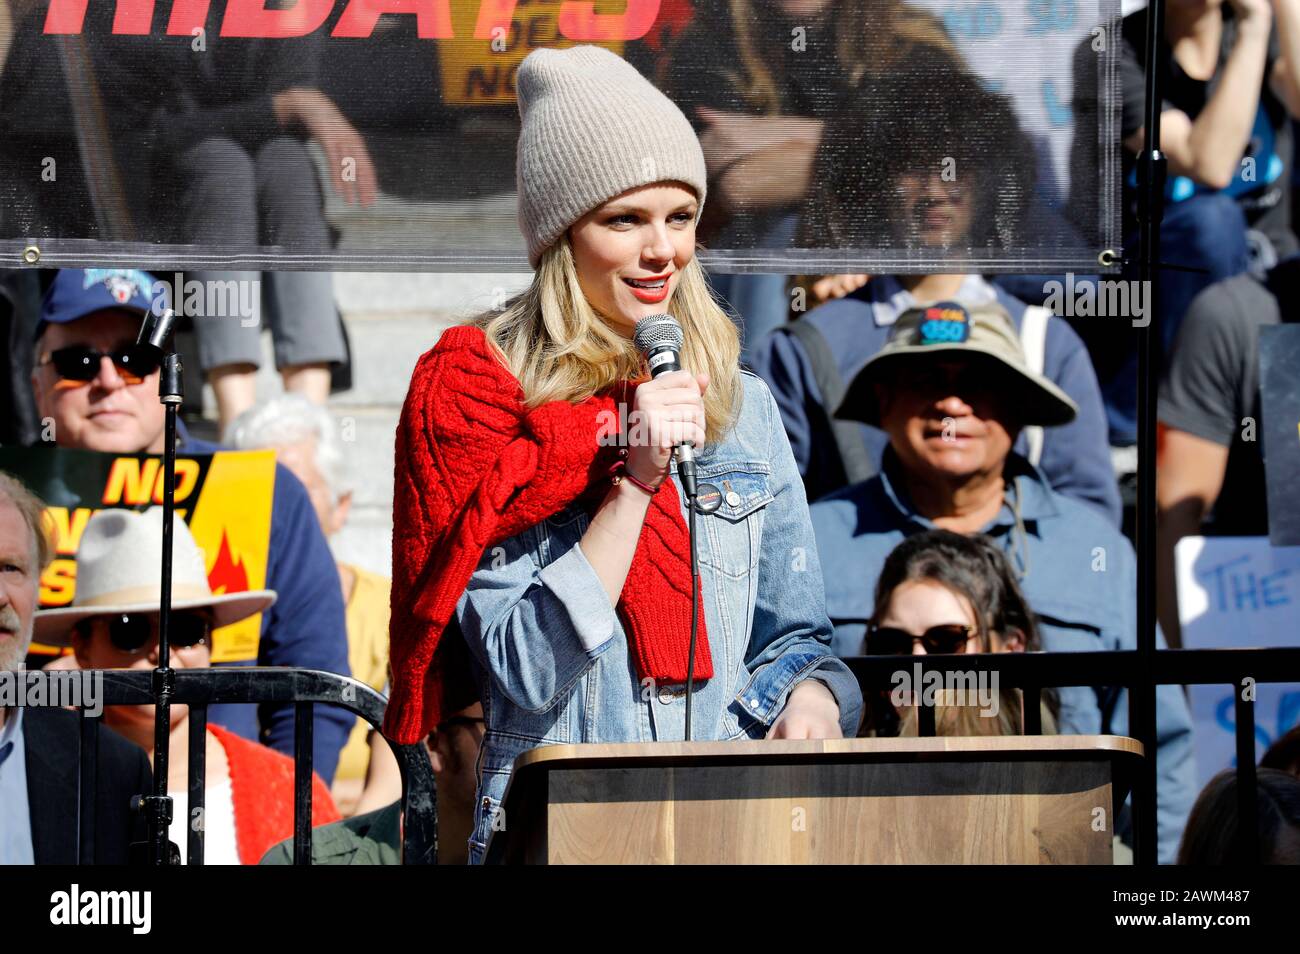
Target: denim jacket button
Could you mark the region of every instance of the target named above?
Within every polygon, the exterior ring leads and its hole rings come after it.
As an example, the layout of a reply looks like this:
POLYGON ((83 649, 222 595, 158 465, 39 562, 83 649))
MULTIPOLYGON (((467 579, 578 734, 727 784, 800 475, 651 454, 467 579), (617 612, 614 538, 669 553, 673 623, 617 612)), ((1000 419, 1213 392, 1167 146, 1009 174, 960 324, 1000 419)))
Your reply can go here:
POLYGON ((760 705, 760 701, 756 698, 751 698, 750 703, 751 708, 757 709, 760 705))
POLYGON ((669 705, 675 700, 683 697, 686 692, 686 688, 684 684, 679 685, 661 685, 657 691, 657 697, 659 702, 664 705, 669 705))

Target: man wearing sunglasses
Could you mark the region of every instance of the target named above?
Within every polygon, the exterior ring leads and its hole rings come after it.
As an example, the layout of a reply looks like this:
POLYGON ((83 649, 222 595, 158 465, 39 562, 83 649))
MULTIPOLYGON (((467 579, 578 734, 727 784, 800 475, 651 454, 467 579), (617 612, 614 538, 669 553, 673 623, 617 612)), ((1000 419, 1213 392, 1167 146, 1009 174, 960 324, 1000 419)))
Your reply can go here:
MULTIPOLYGON (((124 269, 76 269, 59 271, 46 296, 36 331, 32 384, 40 417, 53 425, 53 440, 58 446, 118 454, 163 453, 165 413, 158 397, 158 361, 134 345, 143 317, 153 304, 153 278, 144 272, 124 269)), ((305 488, 285 467, 276 465, 266 584, 280 595, 277 603, 263 614, 257 665, 294 667, 350 674, 343 604, 334 562, 305 488)), ((293 705, 253 707, 213 705, 209 718, 250 739, 292 755, 294 733, 293 705)), ((354 718, 344 710, 323 705, 314 707, 314 767, 328 785, 354 718)), ((180 452, 205 453, 220 449, 215 445, 191 438, 181 423, 178 427, 180 452)))
MULTIPOLYGON (((936 527, 964 534, 983 533, 1004 549, 1037 621, 1047 651, 1090 651, 1136 649, 1136 559, 1131 545, 1098 510, 1052 489, 1043 472, 1011 449, 1023 426, 1057 427, 1074 419, 1077 405, 1053 382, 1029 368, 1011 318, 1000 305, 942 301, 908 310, 896 322, 889 344, 858 369, 835 416, 880 427, 889 438, 880 474, 819 500, 810 508, 824 575, 833 646, 838 655, 860 655, 872 610, 872 594, 886 557, 904 537, 936 527)), ((1196 791, 1189 708, 1179 686, 1161 686, 1157 694, 1158 841, 1160 861, 1171 864, 1196 791)), ((1059 690, 1061 732, 1128 735, 1128 693, 1113 688, 1063 687, 1059 690)))

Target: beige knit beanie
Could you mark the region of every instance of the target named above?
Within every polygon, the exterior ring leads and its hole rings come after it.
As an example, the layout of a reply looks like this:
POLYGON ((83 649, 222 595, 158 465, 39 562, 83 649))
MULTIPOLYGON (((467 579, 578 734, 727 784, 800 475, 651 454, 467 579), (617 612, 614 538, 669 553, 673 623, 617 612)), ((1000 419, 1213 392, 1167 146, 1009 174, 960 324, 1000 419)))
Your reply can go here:
POLYGON ((696 189, 698 205, 696 223, 702 213, 706 191, 706 166, 698 138, 682 111, 628 62, 603 47, 582 45, 564 49, 539 48, 528 55, 517 70, 516 87, 522 125, 517 152, 518 222, 527 242, 530 264, 536 269, 542 254, 578 219, 612 198, 632 188, 669 180, 681 181, 696 189))

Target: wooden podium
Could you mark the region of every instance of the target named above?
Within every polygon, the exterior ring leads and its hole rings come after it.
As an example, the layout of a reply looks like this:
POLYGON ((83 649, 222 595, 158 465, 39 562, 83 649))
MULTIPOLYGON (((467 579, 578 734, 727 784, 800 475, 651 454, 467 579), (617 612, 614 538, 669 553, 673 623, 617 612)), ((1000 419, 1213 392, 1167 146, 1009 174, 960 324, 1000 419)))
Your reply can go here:
POLYGON ((695 864, 1112 864, 1113 821, 1142 757, 1142 745, 1132 738, 1111 736, 1036 736, 849 739, 840 740, 556 745, 533 749, 518 758, 503 805, 502 826, 489 841, 486 863, 695 864))

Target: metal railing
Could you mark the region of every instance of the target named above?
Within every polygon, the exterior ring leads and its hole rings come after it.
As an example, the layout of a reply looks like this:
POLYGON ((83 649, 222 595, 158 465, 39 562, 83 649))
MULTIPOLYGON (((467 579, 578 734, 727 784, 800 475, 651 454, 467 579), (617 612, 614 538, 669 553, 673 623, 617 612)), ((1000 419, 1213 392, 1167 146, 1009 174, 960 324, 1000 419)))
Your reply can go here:
MULTIPOLYGON (((999 682, 1024 692, 1025 734, 1041 734, 1041 697, 1045 688, 1076 687, 1112 687, 1128 689, 1130 733, 1143 744, 1146 769, 1134 778, 1132 819, 1136 863, 1143 865, 1156 865, 1155 819, 1157 802, 1154 767, 1157 749, 1154 714, 1154 690, 1161 685, 1231 685, 1235 702, 1238 838, 1243 857, 1258 858, 1257 799, 1254 696, 1244 690, 1256 683, 1300 682, 1300 647, 1246 649, 1163 649, 1153 652, 1150 675, 1143 674, 1143 654, 1134 650, 1121 651, 890 656, 863 656, 844 659, 869 700, 872 694, 892 687, 902 659, 908 667, 919 665, 922 672, 996 672, 999 682), (1137 715, 1144 704, 1151 706, 1152 715, 1146 732, 1137 715)), ((934 710, 922 697, 917 730, 922 735, 934 735, 934 710)))
MULTIPOLYGON (((360 717, 377 729, 382 722, 387 700, 378 692, 353 678, 323 671, 256 667, 175 670, 172 703, 188 706, 188 804, 191 814, 205 803, 207 710, 214 704, 291 704, 295 706, 293 864, 311 864, 313 750, 312 741, 314 707, 318 704, 338 705, 360 717)), ((437 797, 432 765, 423 744, 401 745, 390 742, 402 775, 402 864, 435 864, 437 859, 437 797)), ((104 715, 91 716, 82 711, 80 758, 78 864, 93 864, 98 762, 97 729, 104 715)), ((155 704, 155 670, 102 670, 103 690, 98 702, 104 707, 155 704)), ((203 865, 205 833, 202 826, 187 825, 187 865, 203 865)))
MULTIPOLYGON (((846 657, 845 662, 858 680, 866 699, 893 686, 901 663, 922 673, 996 673, 999 684, 1024 692, 1025 734, 1041 734, 1040 706, 1044 689, 1067 687, 1128 689, 1130 726, 1138 726, 1134 710, 1161 685, 1230 685, 1236 705, 1238 836, 1244 857, 1258 858, 1254 697, 1244 689, 1252 684, 1300 682, 1300 647, 1295 648, 1160 650, 1155 653, 1150 679, 1142 674, 1139 651, 1121 651, 846 657)), ((379 728, 386 704, 384 697, 356 679, 322 671, 243 667, 175 671, 173 703, 187 706, 189 810, 203 809, 205 796, 207 709, 214 704, 291 704, 295 705, 293 863, 311 864, 313 748, 311 735, 316 704, 338 705, 379 728)), ((422 744, 401 745, 390 742, 402 775, 402 864, 434 864, 437 858, 437 797, 431 763, 422 744)), ((104 717, 82 713, 80 754, 78 864, 93 864, 98 725, 104 717)), ((1133 778, 1131 816, 1137 864, 1156 864, 1156 831, 1141 819, 1155 817, 1157 798, 1153 771, 1133 778)), ((101 707, 154 704, 154 670, 103 670, 101 707)), ((205 833, 202 826, 187 826, 187 865, 203 865, 205 833)), ((922 695, 918 731, 922 735, 934 735, 934 711, 922 695)), ((1139 731, 1133 734, 1144 746, 1144 761, 1154 766, 1158 740, 1139 731)))

